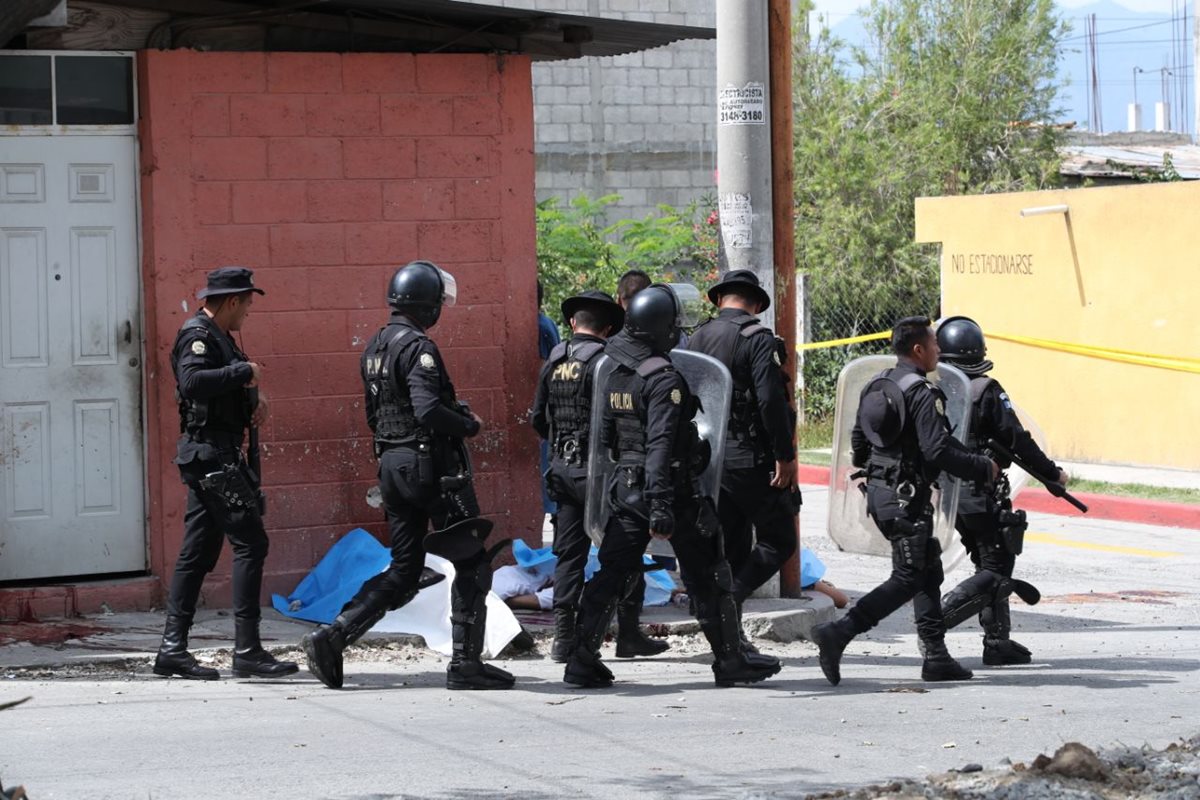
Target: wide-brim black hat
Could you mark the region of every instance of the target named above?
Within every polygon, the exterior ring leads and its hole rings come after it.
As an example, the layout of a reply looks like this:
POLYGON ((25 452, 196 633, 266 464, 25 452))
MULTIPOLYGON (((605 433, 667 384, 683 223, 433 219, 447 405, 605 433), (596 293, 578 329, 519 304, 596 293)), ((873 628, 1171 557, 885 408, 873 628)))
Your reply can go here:
POLYGON ((885 448, 893 444, 899 436, 905 425, 907 412, 902 391, 895 381, 878 377, 863 395, 858 413, 858 419, 865 436, 874 447, 885 448))
POLYGON ((607 293, 597 290, 589 290, 567 298, 561 304, 562 317, 565 324, 569 325, 571 319, 580 308, 587 306, 594 307, 600 312, 608 315, 611 328, 615 331, 622 328, 625 315, 624 309, 607 293))
POLYGON ((222 267, 207 273, 207 286, 196 294, 199 299, 203 299, 207 297, 229 294, 237 294, 252 291, 265 296, 265 291, 255 286, 253 282, 253 271, 243 267, 222 267))
POLYGON ((452 562, 465 560, 474 556, 483 550, 485 541, 495 525, 492 521, 479 517, 474 517, 457 521, 446 528, 429 533, 424 537, 423 542, 426 551, 444 558, 452 562))
POLYGON ((719 296, 726 290, 735 287, 742 290, 749 289, 757 298, 761 306, 760 312, 770 307, 771 299, 767 292, 762 287, 756 274, 749 270, 734 270, 725 274, 719 282, 711 287, 707 293, 708 298, 714 305, 718 304, 719 296))

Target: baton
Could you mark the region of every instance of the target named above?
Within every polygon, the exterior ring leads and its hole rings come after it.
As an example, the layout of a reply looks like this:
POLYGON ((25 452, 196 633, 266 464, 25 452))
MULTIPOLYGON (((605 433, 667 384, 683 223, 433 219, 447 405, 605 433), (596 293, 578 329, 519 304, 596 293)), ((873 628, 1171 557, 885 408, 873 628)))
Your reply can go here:
POLYGON ((1041 482, 1050 494, 1066 501, 1083 513, 1087 513, 1088 507, 1068 492, 1064 485, 1042 475, 1007 448, 994 439, 989 439, 986 446, 1002 458, 1009 461, 1024 470, 1032 477, 1041 482))

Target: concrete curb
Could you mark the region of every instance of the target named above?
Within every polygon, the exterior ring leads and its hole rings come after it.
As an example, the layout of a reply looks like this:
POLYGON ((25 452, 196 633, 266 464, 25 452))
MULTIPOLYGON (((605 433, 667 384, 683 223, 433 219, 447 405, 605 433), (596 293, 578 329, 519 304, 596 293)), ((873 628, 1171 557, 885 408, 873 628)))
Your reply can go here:
MULTIPOLYGON (((1089 509, 1087 517, 1132 523, 1200 530, 1200 506, 1136 498, 1096 494, 1074 493, 1089 509)), ((1084 515, 1072 506, 1039 488, 1026 488, 1017 495, 1015 505, 1029 511, 1060 516, 1079 517, 1084 515)), ((828 488, 831 468, 811 465, 800 465, 797 478, 801 484, 818 488, 828 488)))

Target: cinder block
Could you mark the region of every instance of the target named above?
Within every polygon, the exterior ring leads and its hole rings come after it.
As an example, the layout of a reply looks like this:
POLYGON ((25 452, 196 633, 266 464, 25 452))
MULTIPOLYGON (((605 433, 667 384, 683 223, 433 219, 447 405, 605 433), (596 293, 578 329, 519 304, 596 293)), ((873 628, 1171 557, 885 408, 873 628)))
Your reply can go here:
POLYGON ((267 140, 268 164, 268 177, 283 179, 306 178, 339 178, 343 176, 342 142, 335 138, 278 138, 267 140))
POLYGON ((569 134, 571 142, 588 142, 592 140, 593 134, 593 130, 591 124, 579 123, 569 124, 569 134))
POLYGON ((267 90, 267 77, 266 54, 261 52, 189 53, 191 91, 196 92, 231 93, 238 92, 262 92, 267 90))
POLYGON ((381 220, 383 206, 381 181, 364 180, 343 180, 339 181, 307 181, 308 219, 313 222, 362 221, 381 220))
POLYGON ((260 181, 236 182, 232 184, 232 220, 237 223, 270 223, 302 221, 306 219, 307 209, 305 186, 303 181, 282 181, 260 181))
POLYGON ((337 223, 313 223, 270 225, 270 263, 277 266, 300 265, 329 265, 345 263, 344 226, 337 223))
POLYGON ((629 107, 629 118, 631 122, 638 123, 657 123, 660 119, 660 110, 658 106, 654 105, 635 105, 629 107))
POLYGON ((384 183, 383 204, 384 218, 388 220, 447 220, 455 218, 455 192, 454 181, 447 179, 415 179, 417 180, 389 181, 384 183))
POLYGON ((264 178, 267 174, 266 141, 256 138, 228 137, 224 138, 202 138, 193 140, 191 148, 192 177, 199 180, 226 180, 264 178))
POLYGON ((404 94, 382 95, 382 130, 385 136, 421 136, 448 135, 454 132, 454 98, 436 95, 404 94))
POLYGON ((302 136, 305 132, 305 96, 300 94, 280 94, 274 95, 250 94, 230 96, 230 131, 235 136, 302 136))
POLYGON ((266 266, 269 262, 268 230, 264 225, 221 225, 200 227, 196 230, 193 257, 194 267, 200 270, 210 270, 222 265, 234 263, 251 267, 266 266))
POLYGON ((230 131, 230 118, 229 95, 223 94, 198 94, 192 96, 191 127, 191 134, 196 137, 215 136, 228 136, 230 131))
POLYGON ((421 92, 451 94, 475 94, 488 92, 490 79, 495 67, 495 60, 493 56, 478 54, 419 54, 415 56, 417 86, 421 92))
POLYGON ((498 183, 485 177, 484 179, 461 179, 455 181, 455 216, 459 219, 499 219, 501 215, 501 208, 498 183))
POLYGON ((273 52, 268 54, 267 61, 268 85, 270 92, 297 93, 339 92, 342 90, 342 70, 341 55, 334 53, 300 52, 273 52))
POLYGON ((345 228, 345 236, 346 264, 402 264, 418 258, 417 235, 417 225, 411 222, 376 222, 374 223, 346 223, 345 228))
POLYGON ((572 104, 585 105, 590 104, 592 96, 590 84, 588 85, 567 87, 565 102, 572 104))
POLYGON ((342 80, 343 91, 350 93, 387 93, 416 91, 415 58, 411 53, 346 53, 341 56, 342 80))
MULTIPOLYGON (((311 308, 346 309, 382 309, 383 290, 392 270, 375 266, 343 266, 309 269, 309 300, 311 308)), ((357 376, 357 352, 341 356, 342 363, 349 365, 353 359, 353 368, 344 370, 340 380, 323 380, 327 377, 335 377, 327 362, 325 373, 315 362, 310 369, 314 394, 331 394, 357 376)), ((336 357, 328 355, 326 362, 336 357)))
POLYGON ((610 105, 603 108, 602 111, 604 121, 616 125, 624 124, 630 122, 630 106, 623 106, 610 105))
POLYGON ((578 106, 568 105, 556 106, 551 109, 551 118, 554 123, 575 123, 582 122, 584 117, 582 109, 578 106))
MULTIPOLYGON (((260 268, 255 275, 255 282, 268 293, 256 300, 254 308, 255 314, 282 311, 302 311, 311 308, 308 287, 308 268, 293 266, 260 268)), ((256 338, 252 341, 254 353, 261 355, 271 351, 269 346, 258 340, 258 336, 262 331, 259 326, 250 326, 256 338)), ((272 397, 277 396, 273 384, 270 393, 272 397)))
POLYGON ((370 94, 349 95, 309 95, 306 99, 306 129, 309 134, 342 136, 346 137, 379 135, 381 129, 379 96, 370 94))
POLYGON ((492 261, 492 223, 484 221, 449 221, 447 222, 426 222, 418 223, 418 246, 421 257, 438 262, 475 262, 492 261))
POLYGON ((674 66, 674 53, 667 47, 661 47, 642 52, 642 61, 645 67, 670 68, 674 66))
POLYGON ((500 102, 495 96, 480 95, 478 96, 454 98, 453 104, 454 114, 454 133, 458 135, 490 135, 500 133, 502 127, 500 102))
POLYGON ((225 224, 231 222, 230 203, 230 184, 225 182, 198 182, 192 184, 194 206, 196 221, 203 225, 218 224, 225 224))
POLYGON ((689 107, 677 105, 665 105, 661 108, 660 117, 663 122, 678 123, 685 123, 689 122, 689 107))
POLYGON ((417 153, 416 143, 413 139, 400 138, 347 138, 342 143, 345 178, 408 178, 416 175, 417 153))
POLYGON ((423 138, 417 140, 417 176, 422 177, 483 177, 493 175, 492 152, 492 140, 487 137, 457 137, 423 138))

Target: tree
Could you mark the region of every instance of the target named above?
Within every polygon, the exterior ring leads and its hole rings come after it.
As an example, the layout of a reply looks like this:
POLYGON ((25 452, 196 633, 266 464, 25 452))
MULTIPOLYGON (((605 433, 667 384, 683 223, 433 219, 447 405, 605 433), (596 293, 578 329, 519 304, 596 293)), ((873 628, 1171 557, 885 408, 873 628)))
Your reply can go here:
MULTIPOLYGON (((839 338, 886 329, 902 314, 936 313, 939 292, 936 252, 914 242, 914 199, 926 196, 1040 189, 1057 185, 1061 131, 1053 125, 1058 109, 1058 43, 1067 31, 1050 0, 874 0, 864 13, 867 44, 850 47, 823 31, 811 43, 803 36, 796 53, 795 148, 798 265, 807 274, 813 339, 839 338)), ((817 418, 831 411, 837 369, 863 347, 810 355, 805 366, 806 406, 817 418)))

